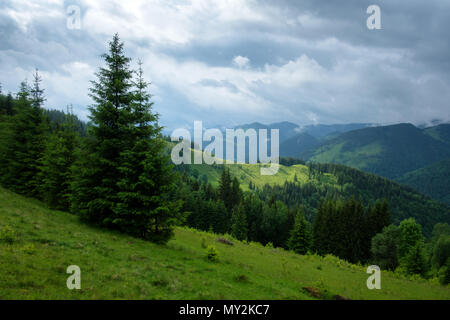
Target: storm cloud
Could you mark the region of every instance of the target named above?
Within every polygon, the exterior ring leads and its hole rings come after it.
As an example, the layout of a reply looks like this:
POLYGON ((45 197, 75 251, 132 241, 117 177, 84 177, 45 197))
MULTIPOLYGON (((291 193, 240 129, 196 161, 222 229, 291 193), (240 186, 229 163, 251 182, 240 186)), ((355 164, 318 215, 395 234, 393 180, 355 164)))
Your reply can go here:
POLYGON ((7 0, 0 3, 0 80, 4 91, 16 91, 21 80, 30 77, 34 68, 40 69, 47 97, 46 108, 65 109, 66 104, 73 104, 75 113, 87 120, 87 106, 92 103, 88 95, 89 81, 95 79, 95 72, 102 63, 100 56, 107 49, 107 42, 116 31, 125 43, 126 52, 133 60, 133 67, 141 58, 156 108, 161 115, 162 124, 171 128, 191 125, 194 120, 201 120, 207 125, 232 125, 257 121, 272 122, 288 120, 298 124, 367 122, 378 123, 410 122, 419 124, 436 119, 450 121, 450 2, 445 0, 409 1, 373 0, 320 1, 306 0, 298 1, 208 0, 96 1, 39 1, 7 0), (366 8, 373 3, 381 8, 381 30, 368 30, 366 8), (81 29, 67 28, 67 19, 74 19, 68 6, 76 6, 80 11, 81 29))

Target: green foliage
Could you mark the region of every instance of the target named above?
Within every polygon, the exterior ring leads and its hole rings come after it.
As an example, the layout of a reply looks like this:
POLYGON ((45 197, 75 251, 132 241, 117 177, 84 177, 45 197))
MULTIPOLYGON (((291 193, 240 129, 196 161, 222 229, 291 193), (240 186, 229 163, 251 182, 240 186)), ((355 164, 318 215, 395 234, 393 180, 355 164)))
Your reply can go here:
POLYGON ((447 178, 450 176, 450 160, 447 159, 413 171, 407 173, 397 179, 396 180, 411 187, 420 192, 446 204, 450 206, 450 196, 448 190, 450 190, 450 179, 447 178))
POLYGON ((31 255, 36 253, 36 249, 34 245, 35 244, 29 243, 25 245, 21 248, 21 250, 22 252, 27 254, 31 255))
POLYGON ((0 228, 0 241, 3 241, 9 244, 12 244, 16 239, 16 233, 10 226, 6 225, 0 228))
POLYGON ((91 113, 89 117, 93 124, 89 129, 92 137, 83 147, 87 154, 81 156, 81 161, 77 163, 75 179, 73 190, 72 204, 73 210, 91 222, 106 226, 112 226, 114 218, 114 209, 118 201, 119 188, 116 182, 122 176, 119 171, 120 163, 120 153, 129 149, 129 139, 126 128, 130 125, 128 117, 133 96, 131 91, 133 73, 129 66, 130 59, 123 54, 123 46, 117 34, 109 44, 109 52, 103 56, 106 66, 101 68, 97 74, 97 81, 93 81, 90 95, 95 104, 89 108, 91 113))
POLYGON ((41 180, 40 192, 43 199, 53 208, 66 210, 70 208, 70 187, 72 180, 72 172, 71 170, 76 158, 76 149, 78 146, 78 134, 75 130, 74 125, 73 118, 70 114, 66 117, 66 121, 61 123, 61 127, 56 129, 56 131, 50 134, 47 140, 45 152, 41 160, 40 172, 41 180))
POLYGON ((229 169, 224 168, 221 175, 220 179, 218 192, 220 197, 224 204, 230 217, 234 208, 238 206, 242 199, 242 193, 239 182, 235 176, 232 180, 229 169))
POLYGON ((438 269, 439 269, 445 265, 447 261, 450 257, 450 235, 448 235, 442 234, 436 242, 435 246, 434 246, 432 258, 431 262, 434 267, 438 269))
POLYGON ((232 221, 231 232, 232 236, 241 241, 246 240, 247 240, 248 236, 248 225, 246 215, 243 206, 240 205, 233 210, 232 217, 232 221))
POLYGON ((344 201, 327 200, 319 206, 314 224, 314 248, 320 254, 330 253, 339 257, 355 263, 359 261, 367 261, 370 255, 370 240, 375 234, 380 232, 389 223, 389 209, 386 202, 377 203, 373 209, 371 206, 364 208, 361 198, 358 200, 352 199, 344 201))
POLYGON ((2 139, 4 143, 2 165, 0 169, 0 180, 3 185, 19 193, 34 196, 39 196, 39 169, 40 163, 45 147, 45 142, 47 130, 47 123, 43 116, 41 106, 44 100, 43 95, 43 91, 40 87, 41 79, 36 70, 34 77, 34 83, 31 89, 25 81, 21 83, 20 90, 17 95, 17 99, 14 101, 15 115, 8 118, 9 123, 7 132, 8 136, 2 139))
POLYGON ((288 241, 288 245, 289 249, 299 254, 305 255, 311 248, 311 241, 312 241, 311 237, 310 226, 305 218, 303 210, 300 209, 296 214, 295 219, 294 226, 290 233, 290 237, 288 241))
POLYGON ((385 227, 382 232, 374 236, 371 241, 371 252, 373 260, 371 262, 377 265, 382 269, 390 270, 394 270, 398 265, 398 247, 400 235, 400 231, 398 227, 394 225, 390 225, 385 227))
POLYGON ((446 285, 450 284, 450 258, 447 258, 445 265, 442 266, 439 271, 439 281, 442 285, 446 285))
POLYGON ((207 248, 207 242, 206 238, 202 238, 201 241, 201 247, 205 249, 207 248))
POLYGON ((441 235, 446 235, 450 236, 450 225, 446 223, 437 223, 433 228, 431 239, 432 242, 434 243, 439 239, 441 235))
POLYGON ((419 243, 422 243, 424 240, 422 233, 421 226, 413 218, 409 218, 402 221, 399 226, 400 232, 398 251, 398 256, 400 260, 407 256, 412 249, 419 243))
POLYGON ((214 262, 218 261, 219 257, 219 255, 218 251, 215 247, 210 245, 210 246, 207 247, 205 251, 205 254, 208 261, 214 262))
POLYGON ((411 124, 402 124, 365 128, 344 133, 333 139, 326 141, 314 149, 304 153, 302 158, 317 162, 323 162, 339 163, 390 178, 397 178, 408 172, 442 160, 450 158, 450 146, 428 135, 425 130, 417 128, 411 124))
POLYGON ((137 73, 137 79, 133 80, 133 71, 129 68, 130 59, 123 54, 123 43, 121 43, 117 33, 109 44, 109 52, 103 55, 106 65, 100 69, 91 89, 91 96, 95 103, 90 109, 90 118, 93 124, 90 128, 90 136, 85 142, 84 147, 86 154, 82 154, 75 166, 74 181, 72 185, 72 210, 91 222, 101 225, 116 228, 124 232, 158 243, 166 243, 173 235, 173 226, 178 223, 179 201, 169 199, 169 194, 174 186, 174 177, 168 156, 164 154, 164 144, 161 134, 161 128, 158 124, 158 115, 151 112, 150 96, 146 91, 148 85, 144 80, 141 65, 137 73))
POLYGON ((418 242, 410 249, 404 259, 404 266, 407 273, 412 275, 417 274, 422 276, 426 274, 427 268, 427 263, 423 245, 423 243, 418 242))

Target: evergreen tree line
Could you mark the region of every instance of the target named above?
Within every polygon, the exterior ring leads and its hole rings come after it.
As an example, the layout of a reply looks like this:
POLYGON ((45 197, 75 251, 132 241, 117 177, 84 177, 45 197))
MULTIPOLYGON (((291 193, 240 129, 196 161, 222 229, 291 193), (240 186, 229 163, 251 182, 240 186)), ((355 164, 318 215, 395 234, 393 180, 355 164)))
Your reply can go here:
POLYGON ((175 197, 183 200, 182 211, 187 214, 186 224, 194 228, 217 233, 228 233, 240 240, 260 242, 265 245, 269 243, 276 247, 282 247, 303 254, 309 251, 321 254, 333 254, 352 262, 366 262, 370 257, 370 242, 373 236, 381 232, 384 227, 390 224, 390 214, 387 201, 377 201, 374 206, 363 206, 361 199, 357 200, 353 198, 346 201, 334 198, 319 203, 316 216, 312 224, 306 216, 302 206, 289 206, 285 203, 272 197, 266 200, 253 191, 243 193, 236 177, 232 178, 226 167, 222 172, 219 184, 217 188, 206 182, 185 173, 182 178, 183 182, 175 197))
MULTIPOLYGON (((260 189, 243 193, 236 178, 231 177, 229 170, 224 168, 221 175, 218 188, 214 188, 201 174, 190 174, 185 170, 182 176, 182 182, 173 197, 183 201, 182 210, 187 217, 185 224, 191 227, 220 234, 230 234, 238 240, 259 242, 266 245, 288 249, 300 254, 313 253, 322 255, 331 254, 353 263, 363 263, 378 264, 382 269, 397 270, 405 274, 415 274, 425 277, 439 276, 443 284, 448 280, 450 249, 449 243, 450 231, 447 223, 438 223, 434 228, 432 238, 426 242, 422 232, 422 227, 412 218, 404 220, 398 225, 392 224, 389 204, 386 199, 376 201, 372 204, 364 205, 362 199, 353 197, 346 199, 337 196, 325 197, 318 201, 318 206, 310 219, 306 216, 302 205, 290 206, 273 195, 262 194, 260 189)), ((265 188, 266 193, 271 189, 265 188)))
POLYGON ((265 185, 255 190, 259 197, 267 202, 272 196, 290 206, 303 206, 306 215, 311 221, 321 200, 327 198, 350 198, 354 196, 362 199, 365 206, 375 202, 379 199, 386 199, 390 206, 391 218, 393 223, 398 224, 403 220, 412 217, 422 225, 424 234, 430 238, 434 224, 441 222, 450 223, 450 207, 429 198, 417 192, 410 188, 384 178, 342 165, 334 164, 323 164, 307 163, 308 168, 309 182, 305 183, 298 183, 294 181, 287 181, 281 185, 265 185), (330 174, 338 180, 333 184, 329 184, 330 174))
POLYGON ((0 182, 4 187, 21 194, 42 199, 52 208, 72 211, 90 223, 118 230, 159 243, 165 243, 173 234, 173 226, 178 223, 180 202, 169 198, 175 185, 175 174, 164 149, 165 143, 161 135, 161 128, 158 123, 158 114, 154 113, 143 74, 142 64, 135 70, 130 67, 131 59, 125 56, 122 42, 116 33, 109 45, 109 51, 102 56, 105 63, 96 74, 97 79, 91 83, 90 96, 95 103, 90 107, 89 126, 83 125, 74 115, 42 109, 45 98, 42 80, 36 69, 32 85, 23 80, 15 97, 10 94, 0 96, 0 182))

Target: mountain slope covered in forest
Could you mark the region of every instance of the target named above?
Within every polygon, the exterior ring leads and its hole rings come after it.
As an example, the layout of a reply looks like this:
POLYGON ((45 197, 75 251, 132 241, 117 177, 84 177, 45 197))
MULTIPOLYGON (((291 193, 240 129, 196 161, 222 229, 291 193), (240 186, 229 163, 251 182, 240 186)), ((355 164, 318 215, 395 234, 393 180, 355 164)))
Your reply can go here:
POLYGON ((300 155, 301 158, 322 163, 336 163, 343 164, 393 179, 397 178, 410 171, 415 170, 442 160, 450 158, 450 146, 447 140, 446 130, 429 128, 424 130, 418 128, 410 124, 398 124, 394 125, 365 128, 344 133, 335 138, 325 142, 316 148, 300 155))

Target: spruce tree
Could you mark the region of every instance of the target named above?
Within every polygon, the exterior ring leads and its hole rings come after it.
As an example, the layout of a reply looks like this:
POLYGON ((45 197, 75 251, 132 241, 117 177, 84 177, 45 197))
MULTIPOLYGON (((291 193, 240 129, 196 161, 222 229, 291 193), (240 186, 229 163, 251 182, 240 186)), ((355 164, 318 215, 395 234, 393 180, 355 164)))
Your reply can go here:
POLYGON ((10 138, 8 139, 5 153, 7 158, 5 166, 6 169, 2 179, 2 183, 13 191, 31 196, 38 196, 40 183, 38 172, 39 174, 40 161, 45 148, 45 142, 48 125, 44 120, 41 106, 44 100, 43 91, 40 85, 41 79, 36 69, 33 85, 31 89, 25 80, 21 83, 15 106, 16 113, 11 122, 10 131, 10 138))
POLYGON ((247 240, 248 234, 248 225, 246 215, 244 209, 245 208, 241 205, 236 207, 233 211, 232 218, 231 234, 237 239, 241 241, 246 240, 247 240))
POLYGON ((424 275, 427 270, 427 262, 423 243, 419 242, 412 247, 404 259, 404 265, 408 274, 413 274, 424 275))
POLYGON ((71 170, 75 160, 76 151, 79 141, 78 134, 75 127, 73 114, 69 113, 66 116, 61 128, 52 133, 48 138, 45 152, 42 158, 41 169, 41 179, 42 183, 41 190, 42 197, 50 207, 57 209, 69 209, 70 186, 72 179, 71 170))
POLYGON ((229 218, 230 217, 231 219, 231 212, 233 207, 232 194, 232 183, 231 176, 229 170, 230 169, 224 168, 222 171, 219 183, 219 195, 223 202, 227 210, 229 218))
POLYGON ((235 176, 232 181, 231 188, 231 197, 230 202, 231 200, 231 206, 233 207, 237 206, 241 203, 243 195, 242 191, 240 188, 240 184, 237 178, 235 176))
POLYGON ((291 230, 290 237, 288 241, 288 245, 289 249, 299 254, 303 255, 307 253, 310 248, 311 244, 311 237, 310 233, 309 226, 305 218, 303 210, 299 209, 296 214, 293 229, 291 230))
POLYGON ((131 59, 124 55, 123 45, 117 33, 109 43, 109 52, 102 55, 106 65, 96 73, 97 81, 91 81, 92 85, 90 96, 95 103, 90 107, 90 119, 92 124, 89 128, 89 135, 83 146, 83 151, 74 169, 74 180, 72 186, 72 211, 78 214, 84 219, 100 225, 113 226, 114 210, 118 202, 118 196, 119 188, 117 182, 120 177, 120 171, 121 151, 127 150, 126 146, 130 139, 127 128, 130 124, 130 105, 133 99, 132 84, 133 73, 129 65, 131 59))
POLYGON ((93 124, 90 129, 90 136, 86 141, 86 153, 75 167, 77 168, 72 186, 73 194, 73 204, 72 209, 88 220, 102 225, 109 226, 139 237, 159 243, 166 243, 173 234, 173 227, 176 222, 180 205, 178 201, 170 201, 170 192, 174 186, 174 174, 168 158, 164 153, 165 143, 161 135, 161 128, 158 123, 158 115, 152 112, 152 105, 147 89, 148 84, 144 81, 142 68, 140 65, 135 82, 129 64, 131 59, 124 55, 123 44, 116 33, 109 45, 109 52, 103 55, 106 65, 96 74, 98 79, 92 82, 91 94, 94 104, 90 109, 90 118, 93 124))
POLYGON ((170 158, 164 152, 165 142, 161 135, 162 128, 158 123, 158 115, 152 112, 152 104, 147 89, 148 85, 143 78, 142 64, 140 62, 130 107, 124 110, 123 117, 128 118, 124 122, 128 124, 123 130, 125 134, 125 149, 120 153, 119 162, 118 203, 114 210, 114 218, 113 223, 118 225, 125 231, 137 236, 160 243, 166 243, 173 234, 173 227, 177 219, 180 203, 169 201, 168 196, 174 186, 174 178, 173 167, 170 163, 170 158))

